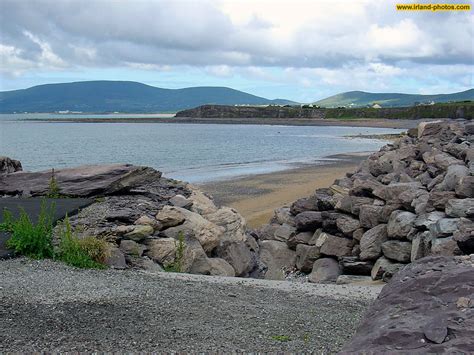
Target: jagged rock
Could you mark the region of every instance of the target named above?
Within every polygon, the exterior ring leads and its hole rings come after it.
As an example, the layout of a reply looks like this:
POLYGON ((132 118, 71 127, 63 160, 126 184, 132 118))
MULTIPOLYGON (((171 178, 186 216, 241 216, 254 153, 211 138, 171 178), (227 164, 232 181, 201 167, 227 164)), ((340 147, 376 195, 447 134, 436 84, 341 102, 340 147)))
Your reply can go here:
POLYGON ((323 220, 321 212, 309 211, 305 211, 307 212, 302 212, 298 214, 295 218, 296 230, 300 232, 311 231, 316 229, 322 225, 323 220))
POLYGON ((219 227, 223 228, 223 232, 220 238, 222 242, 228 241, 233 242, 244 242, 246 239, 245 231, 246 225, 245 219, 234 209, 229 207, 221 207, 216 211, 212 213, 207 214, 205 218, 219 227))
POLYGON ((244 242, 224 242, 217 248, 215 253, 218 257, 223 259, 232 266, 235 271, 235 276, 245 276, 249 274, 253 270, 255 266, 255 259, 254 255, 250 250, 245 244, 244 242))
POLYGON ((318 210, 317 205, 317 201, 316 196, 309 196, 311 197, 303 198, 299 199, 292 204, 290 208, 290 213, 295 216, 300 213, 308 211, 316 211, 318 210))
POLYGON ((294 227, 295 225, 294 216, 290 213, 290 208, 286 207, 282 207, 282 208, 277 209, 274 211, 274 215, 272 219, 271 223, 280 224, 280 225, 285 224, 289 225, 294 227))
POLYGON ((452 165, 447 168, 447 171, 443 180, 439 186, 438 189, 446 191, 451 191, 455 189, 456 185, 460 183, 461 179, 468 176, 469 172, 467 167, 463 164, 464 165, 452 165))
POLYGON ((133 230, 125 234, 124 233, 124 238, 130 239, 138 242, 143 240, 147 237, 153 234, 154 230, 152 226, 148 225, 136 225, 133 229, 133 230))
POLYGON ((387 234, 389 238, 396 239, 405 239, 413 227, 416 218, 416 214, 410 212, 397 210, 392 212, 389 219, 387 226, 387 234))
POLYGON ((362 260, 374 260, 382 255, 382 251, 381 247, 382 243, 387 240, 387 229, 386 224, 381 224, 364 233, 360 241, 360 251, 361 249, 360 258, 362 260))
POLYGON ((158 239, 148 240, 148 247, 147 256, 153 260, 165 266, 167 266, 171 264, 175 261, 175 257, 177 241, 172 238, 162 238, 158 239))
POLYGON ((458 246, 457 242, 452 238, 454 237, 447 237, 443 238, 436 238, 432 240, 432 242, 431 253, 435 255, 450 256, 457 255, 461 255, 462 253, 458 246))
POLYGON ((279 224, 266 224, 256 231, 259 240, 274 240, 274 234, 277 228, 281 227, 280 226, 279 224))
POLYGON ((120 243, 120 249, 124 254, 136 257, 141 257, 146 249, 146 247, 142 244, 140 244, 132 240, 122 240, 120 243))
MULTIPOLYGON (((116 164, 117 165, 84 166, 73 168, 57 170, 53 173, 59 187, 61 194, 73 197, 84 197, 115 194, 129 190, 136 186, 141 185, 156 179, 160 179, 161 173, 151 168, 116 164)), ((47 194, 52 174, 51 170, 32 173, 28 172, 20 172, 3 176, 0 180, 0 194, 9 195, 19 195, 24 194, 34 196, 39 196, 47 194)))
POLYGON ((360 225, 365 228, 369 228, 369 229, 374 227, 381 223, 380 218, 381 215, 383 210, 383 206, 365 205, 364 205, 360 207, 359 217, 360 221, 360 225))
POLYGON ((287 224, 283 224, 283 225, 277 227, 275 230, 273 239, 279 241, 286 242, 292 237, 296 235, 296 228, 287 224))
POLYGON ((336 220, 336 224, 338 229, 343 233, 348 236, 352 236, 353 232, 360 227, 360 221, 356 219, 349 216, 342 216, 336 220))
POLYGON ((370 276, 355 275, 341 275, 336 279, 336 284, 340 285, 351 284, 364 283, 368 283, 372 281, 372 280, 370 276))
POLYGON ((429 229, 432 234, 436 237, 443 237, 451 235, 455 232, 458 228, 459 219, 455 218, 442 218, 438 220, 437 221, 437 222, 431 225, 430 225, 429 229))
POLYGON ((385 257, 394 260, 405 263, 410 261, 411 256, 412 244, 409 242, 400 241, 396 240, 390 240, 382 243, 382 251, 385 257))
POLYGON ((452 199, 447 202, 445 211, 447 215, 451 217, 474 217, 474 198, 468 198, 464 199, 452 199))
POLYGON ((362 261, 357 258, 359 257, 349 256, 341 257, 340 264, 343 274, 356 275, 370 275, 373 266, 373 262, 369 261, 362 261))
POLYGON ((182 208, 171 206, 164 206, 162 210, 156 215, 156 219, 161 225, 163 229, 177 226, 183 223, 186 218, 182 208))
POLYGON ((349 196, 345 196, 336 203, 335 208, 338 210, 358 216, 360 211, 361 206, 365 205, 369 205, 373 204, 374 200, 372 198, 355 196, 347 195, 349 196))
POLYGON ((296 268, 301 271, 307 273, 311 272, 314 263, 320 256, 320 248, 316 246, 305 245, 300 243, 296 248, 296 268))
POLYGON ((440 132, 444 125, 442 121, 438 120, 438 121, 425 122, 421 122, 418 126, 418 138, 420 138, 424 136, 427 136, 434 135, 440 132))
POLYGON ((104 261, 105 265, 115 269, 123 269, 127 268, 126 260, 124 255, 120 249, 115 246, 111 245, 109 245, 107 250, 106 257, 104 261))
POLYGON ((474 338, 471 333, 474 328, 474 320, 472 308, 468 308, 471 302, 459 302, 459 300, 471 300, 474 293, 474 275, 472 262, 458 258, 438 257, 428 257, 419 260, 407 266, 394 277, 389 284, 385 286, 377 299, 371 306, 353 338, 342 350, 342 354, 360 353, 361 349, 365 352, 371 354, 393 353, 420 354, 439 354, 470 353, 474 347, 474 338))
POLYGON ((413 239, 412 244, 410 259, 411 262, 413 262, 430 254, 431 254, 431 248, 433 237, 430 232, 426 231, 417 234, 413 239))
POLYGON ((178 194, 178 195, 173 196, 169 201, 170 204, 176 207, 178 207, 188 209, 193 205, 193 202, 187 199, 185 196, 181 195, 178 194))
POLYGON ((435 211, 433 212, 423 214, 419 214, 416 218, 413 225, 417 228, 420 229, 425 230, 429 229, 431 225, 435 224, 439 219, 447 217, 445 213, 440 211, 435 211))
POLYGON ((316 205, 318 211, 322 211, 333 210, 336 202, 334 198, 334 192, 329 188, 320 188, 315 191, 316 205))
POLYGON ((287 271, 291 270, 295 267, 296 259, 296 252, 290 249, 288 249, 286 243, 272 240, 265 240, 260 242, 260 260, 267 266, 267 270, 265 274, 265 279, 283 280, 287 271))
POLYGON ((456 198, 456 194, 454 192, 448 191, 431 191, 429 194, 429 200, 427 201, 429 205, 431 205, 436 209, 444 211, 445 207, 446 204, 448 200, 456 198))
POLYGON ((0 156, 0 175, 4 175, 22 171, 22 167, 21 162, 17 160, 11 159, 5 156, 0 156))
POLYGON ((457 241, 458 247, 461 251, 466 254, 474 254, 474 222, 470 219, 465 218, 461 218, 458 226, 458 230, 454 232, 453 236, 453 240, 457 241))
POLYGON ((338 237, 327 233, 321 233, 318 238, 316 242, 316 247, 320 248, 320 253, 329 256, 334 256, 339 257, 344 256, 348 256, 352 255, 352 249, 354 245, 354 241, 350 239, 342 237, 338 237))
POLYGON ((308 277, 308 281, 314 283, 331 282, 335 282, 341 273, 340 267, 337 261, 331 258, 322 258, 315 261, 313 265, 312 271, 308 277))
POLYGON ((301 232, 292 236, 288 239, 287 244, 289 248, 295 250, 298 244, 309 244, 309 242, 312 238, 314 234, 315 233, 309 232, 301 232))
POLYGON ((397 263, 393 262, 386 258, 382 256, 382 257, 378 258, 373 267, 371 271, 371 276, 372 280, 380 280, 378 279, 388 280, 397 272, 404 267, 404 264, 397 263))
POLYGON ((352 237, 355 240, 360 242, 361 239, 366 230, 363 228, 359 228, 353 232, 352 237))
POLYGON ((203 256, 201 256, 194 261, 190 270, 190 273, 197 274, 216 276, 226 276, 231 277, 235 276, 235 272, 232 266, 227 262, 223 259, 217 258, 210 258, 203 256))
POLYGON ((373 190, 373 194, 379 198, 383 200, 392 204, 406 203, 409 202, 408 205, 411 205, 411 201, 416 198, 420 196, 420 194, 427 193, 422 184, 416 181, 417 182, 408 182, 404 183, 400 182, 396 183, 391 183, 388 185, 384 185, 379 188, 373 190))
POLYGON ((474 176, 470 175, 469 176, 465 176, 461 178, 458 182, 455 187, 455 193, 460 197, 470 197, 470 198, 474 197, 474 176))

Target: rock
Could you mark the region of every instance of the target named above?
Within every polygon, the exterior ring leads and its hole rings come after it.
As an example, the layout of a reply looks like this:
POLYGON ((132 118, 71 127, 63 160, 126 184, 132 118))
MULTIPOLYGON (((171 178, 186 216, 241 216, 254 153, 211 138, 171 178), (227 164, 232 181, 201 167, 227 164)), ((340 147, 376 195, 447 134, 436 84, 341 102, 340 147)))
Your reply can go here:
POLYGON ((445 210, 445 206, 448 200, 456 198, 456 194, 454 192, 448 191, 431 191, 429 194, 428 204, 433 206, 435 208, 443 211, 445 210))
POLYGON ((445 177, 440 185, 439 189, 446 191, 451 191, 455 190, 455 188, 460 182, 462 178, 466 177, 469 173, 468 168, 464 165, 452 165, 447 168, 447 171, 445 177))
POLYGON ((234 270, 230 264, 223 259, 217 258, 210 258, 203 256, 196 259, 193 264, 190 270, 190 273, 197 274, 215 276, 224 276, 231 277, 235 276, 234 270))
POLYGON ((123 269, 127 268, 127 266, 124 254, 120 251, 120 249, 114 246, 110 245, 109 244, 108 249, 104 263, 108 266, 115 269, 123 269))
POLYGON ((368 283, 372 282, 372 280, 370 276, 352 275, 341 275, 336 279, 336 284, 341 285, 347 284, 368 283))
POLYGON ((309 196, 311 197, 303 198, 299 199, 292 204, 290 208, 290 213, 295 216, 300 213, 308 211, 317 211, 317 201, 315 196, 309 196))
POLYGON ((382 243, 382 251, 385 257, 397 261, 405 263, 410 262, 412 246, 411 242, 406 242, 394 240, 390 240, 382 243))
POLYGON ((438 220, 434 224, 430 225, 429 229, 433 236, 438 237, 445 237, 453 234, 458 228, 459 219, 455 218, 442 218, 438 220))
POLYGON ((340 263, 342 270, 343 274, 358 275, 370 275, 373 266, 373 262, 369 261, 362 261, 357 258, 359 257, 350 256, 346 256, 341 258, 340 263))
POLYGON ((474 198, 467 198, 463 199, 451 199, 447 202, 445 211, 448 216, 453 217, 474 217, 474 198))
POLYGON ((314 283, 331 282, 335 282, 341 273, 340 267, 337 261, 331 258, 322 258, 315 261, 313 265, 312 270, 308 277, 308 281, 314 283))
POLYGON ((295 216, 296 231, 300 232, 309 231, 313 231, 322 225, 323 220, 322 217, 321 212, 308 211, 302 212, 295 216))
POLYGON ((302 244, 298 244, 296 248, 296 268, 301 271, 307 273, 311 272, 314 263, 320 256, 320 248, 316 246, 311 246, 302 244))
POLYGON ((413 262, 416 260, 420 259, 431 254, 431 244, 433 237, 430 232, 425 231, 417 234, 414 238, 412 242, 412 246, 411 250, 410 261, 413 262))
POLYGON ((192 188, 192 193, 187 199, 192 202, 191 211, 198 214, 202 215, 204 217, 212 213, 215 213, 218 209, 214 202, 206 195, 200 191, 192 188))
POLYGON ((286 242, 292 237, 296 235, 296 228, 291 226, 287 224, 283 224, 283 225, 277 227, 275 230, 273 239, 279 241, 286 242))
POLYGON ((281 227, 280 226, 279 224, 266 224, 256 231, 259 240, 274 240, 274 234, 277 228, 281 227))
POLYGON ((314 233, 310 232, 302 232, 295 234, 288 239, 287 244, 289 248, 295 250, 298 244, 309 244, 309 242, 312 238, 314 233))
POLYGON ((265 274, 265 279, 283 280, 287 271, 294 269, 296 261, 296 255, 295 251, 288 249, 286 243, 272 240, 265 240, 260 242, 260 259, 268 268, 265 274))
POLYGON ((186 219, 185 215, 182 211, 183 209, 178 207, 170 206, 164 206, 162 210, 156 215, 156 219, 161 225, 163 229, 177 226, 183 223, 186 219))
POLYGON ((408 182, 404 183, 400 182, 398 183, 391 183, 388 185, 382 185, 380 188, 374 189, 373 194, 377 197, 391 204, 397 204, 410 202, 407 204, 411 206, 411 202, 422 194, 427 192, 421 183, 417 182, 408 182))
POLYGON ((447 217, 445 213, 440 211, 435 211, 429 213, 421 214, 417 216, 414 222, 414 227, 423 230, 427 230, 429 229, 431 225, 435 224, 439 219, 447 217))
POLYGON ((277 209, 274 211, 274 215, 272 219, 271 223, 280 224, 280 225, 285 224, 289 225, 294 227, 295 225, 294 217, 290 212, 290 208, 286 207, 282 207, 282 208, 277 209))
POLYGON ((334 193, 332 189, 328 188, 320 188, 315 191, 316 206, 318 211, 324 211, 333 210, 336 202, 334 199, 334 193))
POLYGON ((382 256, 375 262, 374 266, 371 271, 371 276, 372 280, 377 280, 382 279, 386 280, 391 278, 394 274, 404 267, 405 264, 395 263, 386 258, 382 256))
POLYGON ((383 206, 365 205, 364 205, 360 207, 359 217, 360 221, 360 225, 365 228, 369 228, 369 229, 374 227, 381 223, 380 218, 383 210, 383 206))
POLYGON ((154 230, 152 226, 148 225, 136 225, 133 229, 133 230, 125 234, 124 233, 124 238, 130 239, 138 242, 153 234, 154 230))
POLYGON ((143 245, 135 242, 136 241, 130 240, 122 240, 120 243, 120 250, 125 254, 135 257, 141 257, 146 249, 147 248, 143 245))
POLYGON ((410 212, 397 210, 392 212, 389 219, 387 226, 387 234, 389 238, 396 239, 405 239, 413 227, 416 218, 416 214, 410 212))
POLYGON ((338 257, 345 256, 350 256, 352 253, 352 249, 354 245, 354 241, 350 239, 342 237, 338 237, 327 233, 321 233, 318 238, 316 242, 316 247, 320 248, 320 253, 329 256, 334 256, 338 257))
POLYGON ((246 239, 245 231, 246 227, 246 223, 245 220, 235 209, 227 207, 220 207, 216 212, 212 213, 206 215, 205 218, 216 225, 223 228, 223 233, 221 237, 222 242, 226 241, 235 242, 244 242, 246 239))
POLYGON ((148 241, 148 247, 147 256, 156 262, 161 264, 166 267, 174 263, 176 255, 177 240, 171 238, 162 238, 158 239, 155 239, 148 241))
POLYGON ((343 233, 348 236, 352 236, 353 232, 360 227, 360 223, 357 219, 347 216, 342 216, 336 220, 336 224, 338 229, 343 233))
POLYGON ((219 258, 223 259, 232 266, 235 271, 235 276, 243 277, 248 275, 255 267, 255 259, 254 255, 246 245, 244 242, 225 242, 216 249, 216 254, 219 258))
POLYGON ((11 159, 5 156, 0 156, 0 175, 4 175, 9 174, 16 172, 22 171, 22 166, 20 162, 21 161, 11 159))
POLYGON ((454 237, 447 237, 445 238, 434 238, 432 241, 431 253, 435 255, 450 256, 463 254, 459 248, 457 242, 452 238, 454 237))
POLYGON ((465 254, 474 254, 474 223, 471 219, 461 218, 458 226, 458 230, 454 232, 453 236, 453 240, 457 242, 459 249, 465 254))
POLYGON ((360 258, 362 260, 374 260, 382 255, 382 251, 381 247, 382 243, 387 240, 387 229, 385 224, 381 224, 371 229, 364 233, 360 241, 360 251, 361 249, 360 258))
POLYGON ((396 275, 389 284, 385 286, 375 302, 371 305, 365 317, 351 341, 342 350, 342 354, 359 353, 362 349, 367 353, 373 354, 392 353, 443 354, 470 353, 474 347, 474 339, 471 332, 474 327, 474 317, 472 317, 472 309, 457 306, 458 299, 470 299, 474 293, 474 275, 472 264, 452 257, 437 257, 431 256, 419 260, 407 266, 396 275))
POLYGON ((470 175, 469 176, 465 176, 460 178, 455 187, 455 192, 457 196, 462 197, 470 197, 470 198, 474 197, 474 176, 470 175))
POLYGON ((360 242, 361 239, 366 230, 363 228, 359 228, 353 232, 352 237, 355 240, 360 242))
POLYGON ((187 209, 191 208, 193 204, 193 202, 187 199, 185 196, 177 194, 170 199, 169 198, 169 203, 173 206, 187 209))
MULTIPOLYGON (((84 197, 108 195, 121 193, 128 191, 134 187, 161 178, 161 173, 151 168, 116 164, 112 165, 84 166, 59 170, 55 170, 54 175, 61 194, 73 197, 84 197)), ((3 194, 7 195, 28 194, 32 196, 38 196, 45 195, 48 191, 52 174, 51 170, 37 172, 20 172, 3 176, 0 179, 0 195, 3 194)))
POLYGON ((421 122, 418 126, 418 138, 420 138, 424 136, 428 136, 435 135, 439 133, 443 127, 443 122, 439 120, 437 121, 425 122, 421 122))
POLYGON ((155 229, 160 229, 161 227, 161 225, 155 219, 145 215, 142 216, 133 223, 136 225, 147 225, 151 226, 155 229))
POLYGON ((358 216, 360 211, 361 206, 366 205, 372 205, 374 200, 371 198, 365 197, 351 196, 349 195, 344 197, 336 203, 335 208, 338 210, 358 216))

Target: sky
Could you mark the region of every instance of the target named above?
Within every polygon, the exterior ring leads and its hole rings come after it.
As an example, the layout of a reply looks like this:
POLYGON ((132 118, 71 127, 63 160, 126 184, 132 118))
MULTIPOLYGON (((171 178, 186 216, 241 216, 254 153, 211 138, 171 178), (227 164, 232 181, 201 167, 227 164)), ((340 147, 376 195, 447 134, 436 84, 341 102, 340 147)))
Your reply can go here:
MULTIPOLYGON (((429 94, 457 92, 474 87, 474 12, 397 12, 394 5, 404 0, 136 0, 0 0, 0 90, 17 90, 41 84, 90 80, 129 80, 166 88, 178 88, 194 86, 226 86, 269 98, 284 98, 302 102, 310 102, 345 91, 396 92, 429 94)), ((452 0, 456 2, 472 4, 472 0, 452 0)))

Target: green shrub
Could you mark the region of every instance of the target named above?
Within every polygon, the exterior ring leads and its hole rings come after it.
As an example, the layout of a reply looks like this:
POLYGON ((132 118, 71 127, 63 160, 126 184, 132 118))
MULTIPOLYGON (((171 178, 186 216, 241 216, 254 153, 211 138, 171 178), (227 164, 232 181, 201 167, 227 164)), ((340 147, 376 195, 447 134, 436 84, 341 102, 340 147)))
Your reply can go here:
POLYGON ((46 197, 51 198, 61 198, 62 196, 60 192, 60 189, 55 177, 54 169, 52 169, 52 172, 51 177, 49 183, 48 190, 46 196, 46 197))
POLYGON ((36 224, 32 222, 26 212, 22 208, 18 219, 14 220, 11 213, 5 210, 3 216, 2 230, 7 231, 11 233, 11 237, 7 242, 7 246, 13 249, 16 253, 37 259, 53 257, 53 248, 51 243, 52 235, 54 211, 54 203, 48 207, 44 199, 41 204, 40 213, 36 224))
POLYGON ((88 254, 91 259, 100 264, 104 264, 106 260, 110 255, 110 250, 109 252, 108 244, 105 240, 101 239, 91 236, 86 237, 79 240, 80 247, 88 254))
POLYGON ((175 241, 176 251, 175 261, 171 264, 164 266, 165 271, 170 272, 176 272, 180 273, 184 272, 183 268, 184 256, 185 247, 186 247, 184 240, 184 234, 183 232, 179 232, 177 241, 175 241))
POLYGON ((89 241, 82 242, 73 232, 67 215, 62 224, 59 229, 60 229, 59 235, 60 235, 59 251, 57 254, 58 259, 66 263, 66 264, 80 268, 105 268, 105 266, 91 257, 90 253, 96 256, 102 255, 102 251, 97 250, 98 245, 89 241))

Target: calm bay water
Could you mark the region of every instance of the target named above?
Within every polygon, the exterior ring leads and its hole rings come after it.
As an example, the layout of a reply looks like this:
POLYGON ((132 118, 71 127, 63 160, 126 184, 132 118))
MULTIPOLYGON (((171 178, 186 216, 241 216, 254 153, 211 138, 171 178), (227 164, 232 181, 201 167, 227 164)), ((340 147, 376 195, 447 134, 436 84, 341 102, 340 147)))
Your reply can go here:
POLYGON ((33 171, 74 166, 85 164, 120 163, 128 163, 150 166, 162 171, 167 176, 192 182, 206 182, 243 175, 268 172, 287 169, 299 163, 317 163, 322 161, 329 155, 352 152, 376 151, 386 142, 379 140, 345 138, 344 135, 396 133, 401 131, 392 129, 340 127, 240 125, 157 123, 80 123, 42 122, 11 120, 0 116, 0 155, 5 155, 21 161, 25 170, 33 171))

